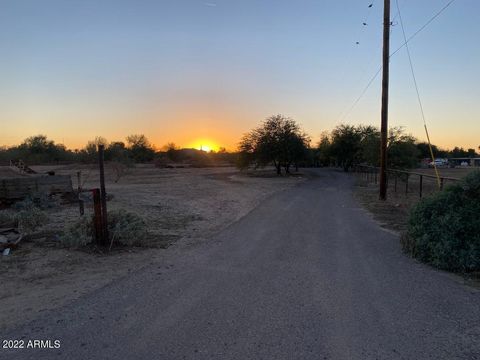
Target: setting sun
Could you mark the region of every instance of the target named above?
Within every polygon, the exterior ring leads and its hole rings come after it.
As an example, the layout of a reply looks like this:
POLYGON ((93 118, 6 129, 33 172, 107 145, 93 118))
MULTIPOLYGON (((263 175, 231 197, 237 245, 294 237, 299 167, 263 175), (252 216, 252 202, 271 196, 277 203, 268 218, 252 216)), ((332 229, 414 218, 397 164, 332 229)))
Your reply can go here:
POLYGON ((210 146, 206 145, 201 145, 199 149, 200 150, 207 151, 205 152, 209 152, 213 149, 210 146))
POLYGON ((204 139, 202 140, 198 140, 192 143, 191 147, 198 150, 202 150, 206 152, 214 151, 218 151, 219 147, 218 145, 217 145, 213 142, 210 140, 204 139))

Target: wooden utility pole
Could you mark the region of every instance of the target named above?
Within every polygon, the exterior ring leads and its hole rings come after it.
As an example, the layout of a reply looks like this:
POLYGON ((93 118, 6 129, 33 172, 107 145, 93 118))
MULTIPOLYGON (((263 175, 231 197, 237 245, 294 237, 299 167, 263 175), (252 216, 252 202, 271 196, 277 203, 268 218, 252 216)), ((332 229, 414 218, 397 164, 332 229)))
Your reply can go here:
POLYGON ((104 145, 98 145, 99 162, 100 178, 100 188, 101 204, 102 226, 102 235, 103 245, 107 245, 108 241, 108 231, 107 210, 106 191, 105 186, 104 163, 104 145))
POLYGON ((382 96, 381 119, 381 127, 380 172, 380 200, 386 200, 387 194, 387 146, 388 124, 389 78, 389 68, 390 46, 390 28, 391 24, 390 17, 390 0, 384 0, 383 43, 383 63, 382 86, 382 96))

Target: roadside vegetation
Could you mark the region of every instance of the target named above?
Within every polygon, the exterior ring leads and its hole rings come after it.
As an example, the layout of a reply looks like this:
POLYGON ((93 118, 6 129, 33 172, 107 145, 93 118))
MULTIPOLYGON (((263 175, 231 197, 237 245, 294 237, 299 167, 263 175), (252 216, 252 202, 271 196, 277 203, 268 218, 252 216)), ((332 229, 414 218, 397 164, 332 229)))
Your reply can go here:
MULTIPOLYGON (((137 214, 123 210, 114 210, 108 212, 108 227, 110 248, 115 245, 136 246, 142 246, 148 235, 148 231, 145 221, 137 214)), ((82 216, 75 223, 67 225, 59 238, 61 244, 65 247, 74 248, 79 248, 94 243, 95 237, 93 216, 82 216)))
POLYGON ((466 176, 460 183, 448 186, 445 190, 422 200, 412 208, 409 216, 407 232, 402 238, 402 245, 405 252, 418 259, 441 269, 459 272, 467 272, 480 271, 480 170, 466 176))

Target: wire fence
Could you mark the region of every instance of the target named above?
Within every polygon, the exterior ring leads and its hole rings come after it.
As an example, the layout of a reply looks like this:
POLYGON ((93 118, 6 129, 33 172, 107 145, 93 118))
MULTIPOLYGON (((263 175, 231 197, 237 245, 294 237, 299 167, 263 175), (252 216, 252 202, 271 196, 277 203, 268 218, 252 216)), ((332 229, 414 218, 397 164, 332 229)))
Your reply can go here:
MULTIPOLYGON (((460 181, 460 179, 451 177, 441 176, 438 181, 436 176, 423 173, 392 169, 387 169, 387 187, 388 191, 396 193, 403 192, 407 196, 410 194, 418 194, 419 198, 442 190, 446 185, 460 181)), ((378 184, 379 178, 380 168, 371 166, 361 165, 355 165, 352 170, 366 183, 371 183, 378 184)))

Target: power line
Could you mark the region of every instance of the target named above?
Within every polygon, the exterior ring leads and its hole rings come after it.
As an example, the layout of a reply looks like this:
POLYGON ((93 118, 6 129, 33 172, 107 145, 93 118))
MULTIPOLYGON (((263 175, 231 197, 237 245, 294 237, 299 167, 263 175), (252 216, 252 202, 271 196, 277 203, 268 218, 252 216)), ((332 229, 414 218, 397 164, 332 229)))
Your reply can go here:
MULTIPOLYGON (((421 27, 413 34, 408 38, 404 37, 404 43, 400 46, 394 51, 390 54, 390 58, 399 52, 403 47, 407 46, 410 41, 414 38, 427 27, 441 14, 456 0, 450 0, 447 4, 436 13, 421 27)), ((358 103, 364 95, 382 70, 382 65, 380 67, 369 81, 365 87, 362 91, 360 95, 349 108, 346 113, 342 116, 341 121, 343 122, 348 116, 358 103)), ((394 19, 400 14, 398 12, 394 19)))
POLYGON ((403 35, 405 42, 406 51, 408 56, 410 67, 411 72, 415 88, 420 109, 427 138, 429 146, 430 153, 432 160, 433 166, 436 174, 438 187, 441 188, 441 183, 437 167, 436 168, 435 160, 429 134, 428 132, 424 110, 422 102, 415 73, 412 59, 407 39, 399 4, 398 0, 396 0, 396 4, 398 11, 401 26, 403 35))
POLYGON ((414 69, 410 51, 408 44, 402 17, 400 11, 398 0, 396 0, 396 4, 399 14, 399 18, 405 43, 406 51, 408 56, 410 68, 415 88, 420 109, 424 124, 426 124, 424 109, 422 103, 419 90, 417 81, 414 69))
POLYGON ((383 67, 380 67, 375 74, 370 80, 362 91, 360 95, 358 97, 354 102, 343 116, 342 115, 341 122, 343 122, 345 120, 361 99, 370 87, 381 71, 383 67))
POLYGON ((415 37, 429 25, 452 4, 455 0, 450 0, 446 5, 433 16, 420 28, 412 35, 407 39, 404 40, 406 41, 389 56, 391 57, 404 47, 415 37))

